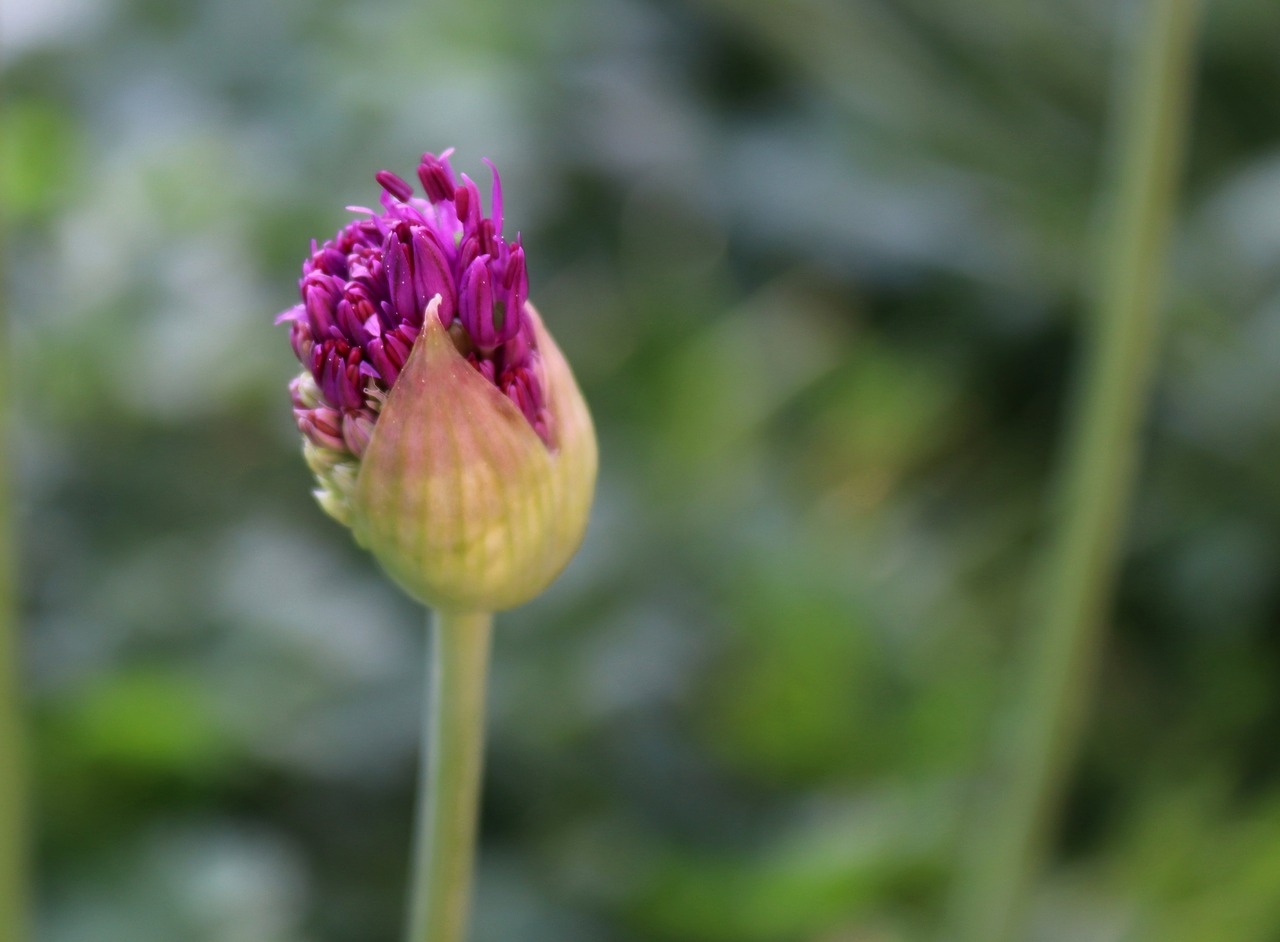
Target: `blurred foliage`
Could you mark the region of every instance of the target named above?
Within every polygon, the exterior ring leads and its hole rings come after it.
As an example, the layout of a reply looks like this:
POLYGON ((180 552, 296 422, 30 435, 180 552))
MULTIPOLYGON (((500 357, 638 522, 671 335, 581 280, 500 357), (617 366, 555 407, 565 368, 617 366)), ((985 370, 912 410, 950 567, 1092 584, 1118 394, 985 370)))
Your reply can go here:
MULTIPOLYGON (((26 660, 38 773, 42 942, 377 942, 399 933, 421 686, 422 619, 313 504, 283 386, 297 368, 273 314, 291 304, 303 250, 376 196, 375 169, 408 170, 422 151, 453 145, 470 173, 489 155, 504 171, 508 216, 528 245, 535 299, 580 376, 601 432, 600 499, 585 549, 547 597, 499 620, 475 939, 571 942, 903 942, 933 929, 1014 647, 1023 633, 1091 255, 1113 52, 1130 19, 1128 3, 923 0, 481 0, 463 5, 226 0, 12 0, 0 9, 0 194, 7 222, 7 303, 14 325, 26 660)), ((1274 628, 1280 607, 1280 149, 1280 6, 1265 0, 1222 0, 1210 12, 1160 385, 1115 623, 1082 762, 1035 909, 1037 941, 1270 942, 1280 937, 1280 648, 1274 628)))

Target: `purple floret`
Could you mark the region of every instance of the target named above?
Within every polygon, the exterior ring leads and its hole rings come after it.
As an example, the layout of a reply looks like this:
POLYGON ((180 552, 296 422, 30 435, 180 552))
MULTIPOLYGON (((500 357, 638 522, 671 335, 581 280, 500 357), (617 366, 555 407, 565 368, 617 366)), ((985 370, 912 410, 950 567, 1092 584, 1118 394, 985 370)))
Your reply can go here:
POLYGON ((294 411, 301 432, 317 446, 362 457, 382 403, 401 372, 422 326, 426 306, 439 294, 439 317, 471 364, 518 407, 549 448, 555 445, 542 387, 539 353, 531 319, 524 314, 529 282, 520 237, 511 245, 502 238, 502 190, 496 169, 486 160, 493 173, 490 217, 482 214, 479 190, 467 176, 455 177, 447 151, 440 155, 424 154, 416 173, 428 199, 415 198, 413 186, 389 170, 375 174, 382 190, 380 211, 360 210, 370 217, 352 221, 322 246, 313 242, 299 282, 300 303, 279 315, 277 322, 289 322, 293 351, 314 379, 321 401, 314 404, 293 387, 294 411))

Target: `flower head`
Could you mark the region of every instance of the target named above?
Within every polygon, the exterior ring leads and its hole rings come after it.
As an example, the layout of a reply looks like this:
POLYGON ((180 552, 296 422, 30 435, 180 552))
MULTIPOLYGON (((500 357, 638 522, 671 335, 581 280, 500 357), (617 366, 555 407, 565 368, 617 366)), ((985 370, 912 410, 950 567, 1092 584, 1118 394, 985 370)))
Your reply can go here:
POLYGON ((465 175, 455 175, 446 153, 424 154, 416 173, 427 198, 415 197, 413 186, 389 170, 378 172, 381 210, 349 207, 361 215, 320 246, 313 242, 299 282, 300 303, 279 315, 277 322, 289 323, 292 348, 305 369, 290 385, 295 415, 322 508, 352 529, 411 594, 434 605, 494 609, 516 604, 543 589, 580 543, 594 486, 595 442, 590 419, 567 365, 528 300, 528 277, 521 238, 504 239, 501 183, 494 165, 489 215, 484 215, 478 186, 465 175))

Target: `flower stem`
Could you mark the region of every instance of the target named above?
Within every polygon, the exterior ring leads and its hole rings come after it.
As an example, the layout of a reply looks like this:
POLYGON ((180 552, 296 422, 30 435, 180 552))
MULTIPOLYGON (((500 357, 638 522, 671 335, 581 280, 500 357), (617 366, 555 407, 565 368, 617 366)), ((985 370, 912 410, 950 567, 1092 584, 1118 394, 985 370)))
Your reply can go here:
POLYGON ((1030 640, 1020 694, 1007 720, 1011 723, 988 792, 993 803, 975 820, 971 860, 959 877, 949 939, 964 942, 1006 942, 1016 936, 1077 748, 1082 717, 1090 695, 1102 628, 1115 580, 1124 523, 1128 512, 1157 335, 1156 315, 1188 123, 1197 5, 1194 0, 1146 0, 1144 16, 1135 24, 1134 43, 1117 112, 1115 161, 1111 169, 1109 229, 1100 247, 1098 290, 1087 359, 1062 467, 1056 531, 1048 561, 1039 632, 1030 640))
MULTIPOLYGON (((12 503, 9 456, 13 454, 8 404, 12 401, 11 388, 6 388, 0 399, 0 942, 20 942, 28 936, 27 877, 28 829, 25 782, 25 743, 20 680, 18 626, 14 593, 14 568, 12 503)), ((6 378, 12 375, 6 312, 0 308, 0 369, 6 378)))
POLYGON ((462 942, 466 931, 472 875, 483 758, 485 692, 492 623, 492 614, 436 612, 433 619, 429 687, 423 725, 424 740, 421 763, 407 942, 462 942))
POLYGON ((17 643, 8 579, 0 576, 0 587, 0 942, 19 942, 27 937, 27 890, 25 862, 28 847, 23 756, 25 752, 22 730, 16 649, 17 643))

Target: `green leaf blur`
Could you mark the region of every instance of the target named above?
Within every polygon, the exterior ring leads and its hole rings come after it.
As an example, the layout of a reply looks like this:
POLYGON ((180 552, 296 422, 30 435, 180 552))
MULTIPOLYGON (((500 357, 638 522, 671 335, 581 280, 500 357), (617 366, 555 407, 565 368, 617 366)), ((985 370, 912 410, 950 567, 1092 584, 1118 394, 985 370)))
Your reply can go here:
MULTIPOLYGON (((1116 43, 1127 27, 1123 4, 917 0, 486 0, 472 4, 17 0, 0 21, 0 208, 4 217, 24 655, 38 810, 38 942, 391 942, 401 923, 421 686, 422 618, 313 503, 284 386, 297 368, 275 314, 293 303, 305 248, 377 198, 376 169, 409 173, 421 152, 456 145, 469 175, 484 180, 483 155, 502 168, 508 224, 523 233, 535 302, 582 384, 600 435, 599 498, 584 548, 550 592, 497 622, 474 942, 911 942, 933 938, 1009 670, 1027 621, 1086 294, 1116 43)), ((1227 0, 1210 7, 1154 409, 1113 624, 1081 762, 1032 908, 1037 942, 1272 942, 1280 936, 1280 476, 1280 107, 1280 5, 1227 0)))

